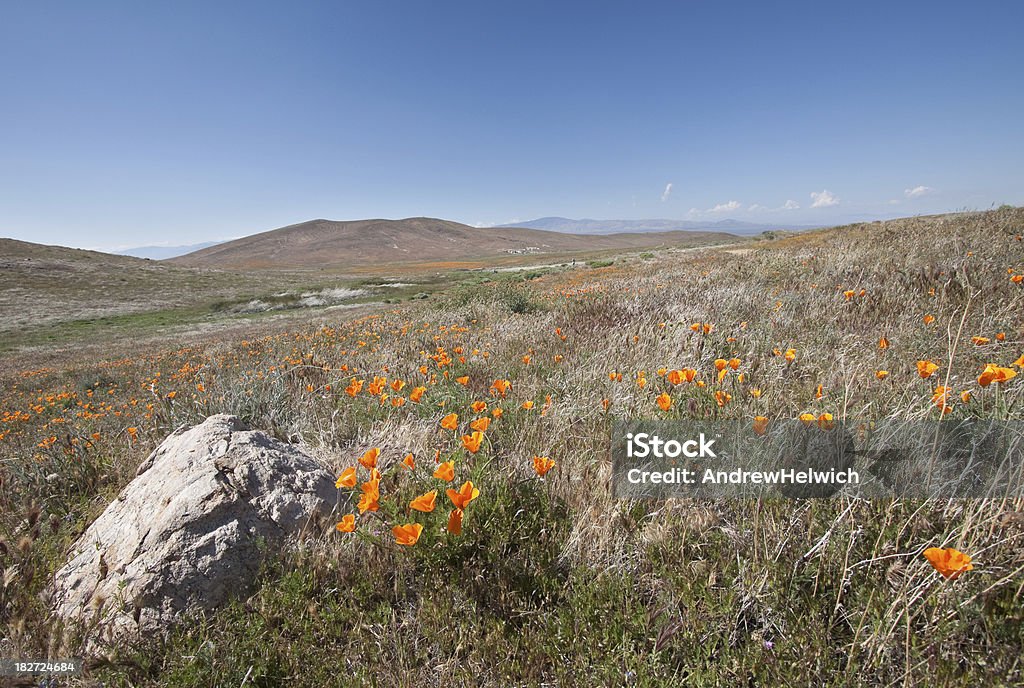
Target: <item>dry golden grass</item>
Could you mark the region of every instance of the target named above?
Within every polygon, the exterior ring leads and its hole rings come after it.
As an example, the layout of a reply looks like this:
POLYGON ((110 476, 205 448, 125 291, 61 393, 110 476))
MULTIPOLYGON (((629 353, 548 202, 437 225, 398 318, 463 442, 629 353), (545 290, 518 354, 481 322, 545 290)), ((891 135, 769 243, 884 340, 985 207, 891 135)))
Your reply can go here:
POLYGON ((2 402, 2 537, 4 652, 35 656, 57 646, 37 594, 74 537, 132 475, 137 463, 171 428, 215 412, 237 413, 254 426, 303 442, 339 472, 372 447, 381 448, 381 519, 357 518, 356 534, 342 535, 330 528, 272 557, 257 588, 239 603, 187 626, 166 640, 148 639, 95 665, 89 676, 110 685, 239 685, 247 673, 255 684, 444 685, 1020 684, 1024 633, 1024 503, 989 500, 724 500, 616 501, 610 494, 609 435, 613 417, 792 418, 806 412, 842 417, 939 419, 933 393, 937 385, 952 388, 951 416, 1019 420, 1024 376, 982 387, 977 378, 989 362, 1024 373, 1024 287, 1010 278, 1024 271, 1024 210, 1006 210, 861 225, 761 242, 740 253, 730 249, 671 250, 521 282, 519 277, 451 290, 441 302, 405 306, 326 326, 64 369, 26 372, 9 379, 2 402), (442 533, 447 514, 408 515, 407 501, 439 484, 426 473, 413 474, 396 465, 407 452, 431 468, 435 450, 456 461, 456 483, 471 478, 482 493, 467 509, 462 537, 442 533), (975 569, 952 581, 939 576, 920 553, 929 546, 952 546, 973 556, 975 569), (468 453, 459 441, 477 400, 502 409, 478 454, 468 453), (389 526, 416 520, 428 526, 416 546, 395 546, 389 526), (695 382, 672 386, 658 370, 698 370, 695 382), (533 471, 532 456, 550 456, 557 464, 542 482, 533 471), (403 390, 367 391, 375 376, 405 381, 403 390), (743 364, 718 382, 713 362, 738 357, 743 364), (439 428, 442 415, 460 414, 458 435, 439 428), (490 393, 494 379, 512 380, 505 398, 490 393), (917 374, 921 359, 939 365, 928 380, 917 374), (354 378, 367 381, 354 398, 344 391, 354 378), (414 386, 427 387, 420 404, 407 400, 414 386), (655 402, 663 392, 673 399, 667 414, 655 402), (732 395, 723 406, 715 401, 716 390, 732 395))

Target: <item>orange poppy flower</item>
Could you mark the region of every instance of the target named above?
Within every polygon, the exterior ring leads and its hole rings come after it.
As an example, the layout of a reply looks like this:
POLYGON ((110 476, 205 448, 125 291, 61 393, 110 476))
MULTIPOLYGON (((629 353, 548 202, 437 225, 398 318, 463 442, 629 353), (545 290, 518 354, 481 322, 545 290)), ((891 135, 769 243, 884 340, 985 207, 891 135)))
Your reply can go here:
POLYGON ((825 430, 831 430, 834 426, 834 419, 832 414, 826 412, 819 415, 817 422, 820 429, 825 430))
POLYGON ((935 319, 932 315, 928 314, 923 317, 923 321, 925 325, 928 325, 935 321, 935 319))
POLYGON ((769 419, 764 416, 755 416, 753 424, 753 429, 755 433, 762 436, 766 434, 769 419))
POLYGON ((533 467, 538 476, 543 477, 555 466, 555 461, 547 457, 533 456, 533 467))
POLYGON ((463 510, 456 508, 450 514, 447 526, 447 531, 456 536, 461 535, 462 531, 462 526, 464 513, 463 510))
POLYGON ((390 400, 391 405, 396 408, 402 406, 406 403, 406 399, 402 397, 395 397, 390 400))
POLYGON ((341 521, 336 524, 336 528, 339 532, 346 533, 354 532, 355 526, 355 516, 352 514, 346 514, 341 521))
POLYGON ((402 462, 408 469, 415 469, 415 462, 413 454, 409 452, 404 458, 402 462))
POLYGON ((879 339, 878 345, 879 349, 883 350, 889 348, 890 344, 889 340, 884 336, 879 339))
POLYGON ((475 420, 470 424, 471 429, 482 432, 486 432, 489 427, 491 420, 489 417, 485 416, 475 420))
POLYGON ((475 454, 479 451, 484 435, 482 431, 475 431, 470 435, 466 435, 462 436, 462 441, 466 449, 475 454))
POLYGON ((390 384, 390 386, 394 392, 399 392, 405 387, 405 382, 399 379, 394 379, 390 384))
POLYGON ((471 481, 466 481, 458 491, 451 489, 446 490, 446 494, 452 502, 458 509, 465 510, 470 502, 479 496, 480 492, 473 484, 471 481))
POLYGON ((965 403, 969 402, 971 397, 971 392, 969 391, 963 391, 960 395, 961 401, 965 403))
POLYGON ((457 378, 456 377, 456 382, 464 386, 468 385, 469 380, 469 376, 462 376, 457 378))
POLYGON ((722 371, 727 367, 728 363, 725 359, 717 359, 714 361, 714 365, 717 371, 722 371))
POLYGON ((843 294, 846 300, 850 300, 854 296, 856 292, 853 290, 847 290, 843 292, 843 294))
POLYGON ((356 467, 348 467, 342 471, 336 482, 336 488, 349 488, 354 487, 357 481, 356 472, 356 467))
POLYGON ((358 393, 362 390, 364 384, 364 380, 357 380, 353 379, 350 383, 345 390, 348 395, 352 397, 356 397, 358 393))
POLYGON ((458 415, 455 413, 450 413, 442 418, 440 424, 442 428, 454 431, 458 426, 458 415))
POLYGON ((531 410, 534 406, 534 402, 532 401, 525 401, 520 407, 527 410, 531 410))
POLYGON ((810 425, 810 423, 814 422, 815 418, 813 414, 808 412, 800 414, 799 419, 801 421, 806 425, 810 425))
POLYGON ((917 368, 919 376, 923 379, 931 377, 939 367, 939 366, 931 361, 925 360, 919 360, 917 363, 917 368))
POLYGON ((604 411, 607 412, 610 406, 611 402, 611 400, 607 398, 603 398, 605 399, 602 399, 602 406, 604 411))
POLYGON ((506 379, 495 379, 491 386, 492 394, 498 396, 505 397, 508 391, 512 386, 510 381, 506 379))
POLYGON ((939 385, 934 392, 931 400, 933 404, 943 412, 943 414, 950 413, 952 409, 947 404, 949 396, 952 391, 950 387, 939 385))
POLYGON ((883 370, 878 370, 875 372, 875 376, 878 380, 882 380, 884 379, 889 375, 889 371, 883 370))
POLYGON ((397 544, 408 546, 415 545, 419 538, 424 527, 418 523, 408 523, 410 524, 396 525, 391 529, 396 539, 397 544))
POLYGON ((657 397, 656 401, 661 410, 667 412, 671 408, 672 404, 672 399, 667 393, 663 393, 657 397))
POLYGON ((1004 383, 1015 377, 1018 373, 1010 368, 1001 367, 994 364, 987 364, 984 370, 978 378, 978 383, 985 388, 993 382, 1004 383))
POLYGON ((409 397, 410 401, 416 403, 420 402, 427 387, 419 386, 415 387, 409 397))
POLYGON ((715 391, 714 397, 719 407, 724 407, 732 398, 731 394, 728 393, 721 390, 715 391))
POLYGON ((376 467, 378 458, 380 453, 380 449, 375 447, 367 451, 363 456, 359 458, 359 463, 367 469, 372 469, 376 467))
POLYGON ((487 404, 482 401, 474 401, 471 406, 472 410, 476 413, 481 413, 487 409, 487 404))
POLYGON ((996 333, 995 338, 997 341, 1001 342, 1005 341, 1006 336, 1004 332, 1000 332, 996 333))
POLYGON ((379 511, 379 494, 376 490, 368 492, 364 492, 361 496, 357 506, 361 514, 367 511, 379 511))
POLYGON ((491 413, 492 417, 496 419, 501 417, 503 413, 503 409, 499 408, 494 408, 491 413))
POLYGON ((816 400, 817 399, 821 399, 823 396, 823 387, 820 383, 817 387, 815 395, 816 400))
POLYGON ((987 344, 991 341, 989 338, 980 336, 972 336, 971 341, 977 346, 982 346, 987 344))
POLYGON ((787 362, 791 363, 795 360, 796 356, 796 350, 791 348, 785 352, 784 358, 787 362))
POLYGON ((955 580, 962 572, 973 570, 972 560, 970 556, 953 548, 933 548, 924 549, 923 554, 936 571, 948 579, 955 580))
POLYGON ((728 362, 729 367, 734 371, 738 369, 742 363, 741 359, 737 358, 731 358, 728 362))
POLYGON ((1013 365, 1022 368, 1024 368, 1024 355, 1021 355, 1017 360, 1013 362, 1013 365))
POLYGON ((410 502, 410 509, 426 513, 433 512, 435 508, 437 495, 437 490, 432 491, 417 497, 410 502))
POLYGON ((763 392, 760 388, 752 388, 750 391, 751 396, 755 398, 759 398, 761 397, 763 392))
POLYGON ((452 461, 448 461, 439 464, 433 474, 433 477, 440 479, 447 482, 451 482, 454 478, 454 470, 452 461))
POLYGON ((1014 275, 1010 278, 1013 283, 1017 284, 1021 284, 1024 280, 1024 275, 1019 274, 1015 274, 1017 275, 1014 275))

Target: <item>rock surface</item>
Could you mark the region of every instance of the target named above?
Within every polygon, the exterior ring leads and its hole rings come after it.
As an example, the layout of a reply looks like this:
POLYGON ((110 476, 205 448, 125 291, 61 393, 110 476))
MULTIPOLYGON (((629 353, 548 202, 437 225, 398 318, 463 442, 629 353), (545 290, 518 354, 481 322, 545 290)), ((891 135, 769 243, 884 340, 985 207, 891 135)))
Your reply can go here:
POLYGON ((50 599, 54 613, 65 620, 82 622, 100 632, 89 631, 90 644, 165 630, 184 613, 212 608, 245 591, 258 571, 265 543, 274 543, 299 532, 335 506, 338 494, 331 476, 303 451, 256 431, 247 431, 237 417, 216 414, 197 426, 176 430, 140 466, 136 476, 76 542, 67 564, 56 573, 50 599))

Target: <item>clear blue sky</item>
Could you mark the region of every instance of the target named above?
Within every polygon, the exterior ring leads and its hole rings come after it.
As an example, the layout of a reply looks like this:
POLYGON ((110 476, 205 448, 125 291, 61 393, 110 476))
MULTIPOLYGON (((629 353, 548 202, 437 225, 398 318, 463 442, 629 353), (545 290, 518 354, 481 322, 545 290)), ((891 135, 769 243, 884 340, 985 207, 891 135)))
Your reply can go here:
POLYGON ((775 223, 810 223, 988 207, 994 203, 1024 204, 1024 2, 769 3, 765 2, 431 2, 119 3, 99 1, 5 3, 0 29, 0 236, 67 245, 107 248, 230 238, 312 218, 437 216, 473 224, 493 224, 549 215, 601 218, 739 219, 775 223))

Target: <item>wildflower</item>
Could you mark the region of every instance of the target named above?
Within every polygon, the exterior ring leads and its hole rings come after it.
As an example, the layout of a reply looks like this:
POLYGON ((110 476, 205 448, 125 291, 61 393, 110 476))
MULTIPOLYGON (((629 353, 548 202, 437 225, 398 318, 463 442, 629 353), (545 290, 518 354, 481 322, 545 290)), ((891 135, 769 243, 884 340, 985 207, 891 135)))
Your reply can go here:
POLYGON ((717 371, 723 371, 727 367, 728 363, 725 359, 717 359, 714 361, 714 365, 717 371))
POLYGON ((762 436, 766 434, 769 419, 764 416, 755 416, 753 424, 753 429, 755 433, 762 436))
POLYGON ((750 394, 755 398, 759 398, 761 397, 763 392, 760 388, 754 388, 750 389, 750 394))
POLYGON ((663 393, 657 397, 656 401, 661 410, 667 412, 671 408, 672 404, 672 399, 667 393, 663 393))
POLYGON ((457 429, 458 423, 458 415, 455 413, 450 413, 442 418, 440 424, 442 428, 454 431, 457 429))
POLYGON ((820 383, 817 387, 815 395, 816 400, 817 399, 821 399, 823 396, 823 387, 820 383))
POLYGON ((503 409, 501 408, 494 408, 491 413, 492 417, 496 419, 501 417, 503 413, 503 409))
POLYGON ((486 432, 489 427, 491 420, 489 417, 485 416, 475 420, 470 423, 470 429, 482 432, 486 432))
POLYGON ((446 490, 447 495, 456 508, 463 510, 467 507, 470 502, 479 496, 480 492, 473 484, 471 481, 466 481, 458 491, 451 489, 446 490))
POLYGON ((940 385, 936 387, 931 400, 934 405, 941 410, 943 414, 947 414, 952 410, 947 403, 949 396, 952 391, 950 387, 940 385))
POLYGON ((796 350, 791 348, 785 352, 784 357, 787 363, 791 363, 795 360, 796 356, 796 350))
POLYGON ((451 482, 454 478, 454 470, 452 461, 448 461, 439 464, 433 474, 433 477, 440 479, 447 482, 451 482))
POLYGON ((465 435, 462 437, 462 441, 466 449, 475 454, 479 451, 484 435, 482 431, 475 431, 470 435, 465 435))
POLYGON ((355 518, 354 514, 346 514, 341 521, 336 524, 336 528, 339 532, 346 533, 354 532, 355 526, 355 518))
POLYGON ((506 379, 495 379, 491 386, 492 395, 497 396, 505 397, 507 392, 512 386, 510 381, 506 379))
POLYGON ((875 373, 875 377, 879 380, 884 380, 889 375, 889 371, 885 370, 877 370, 875 373))
POLYGON ((416 403, 420 402, 427 388, 422 386, 416 386, 413 390, 409 397, 410 401, 416 403))
POLYGON ((357 480, 355 467, 348 467, 342 471, 336 482, 336 488, 350 488, 355 486, 357 480))
POLYGON ((965 403, 969 402, 971 397, 971 392, 969 391, 965 391, 961 392, 960 397, 961 401, 965 403))
POLYGON ((437 493, 436 489, 432 491, 417 497, 410 502, 410 509, 426 513, 433 512, 435 508, 437 493))
POLYGON ((380 453, 380 449, 375 447, 369 450, 359 459, 359 463, 367 469, 374 469, 377 464, 377 459, 380 453))
POLYGON ((919 376, 923 379, 931 377, 939 367, 938 365, 928 360, 919 360, 917 363, 917 368, 919 376))
POLYGON ((403 458, 402 464, 406 466, 409 470, 415 469, 415 462, 413 454, 409 453, 403 458))
POLYGON ((972 336, 971 341, 977 346, 982 346, 987 344, 991 341, 989 338, 980 336, 972 336))
POLYGON ((799 416, 799 420, 803 422, 806 425, 810 425, 810 423, 814 422, 815 418, 813 414, 808 412, 804 412, 799 416))
POLYGON ((392 531, 395 536, 397 544, 408 546, 416 544, 423 530, 423 525, 416 523, 408 523, 410 524, 397 525, 392 528, 392 531))
POLYGON ((933 321, 934 323, 935 319, 932 315, 928 314, 923 317, 923 323, 926 325, 930 325, 933 321))
POLYGON ((526 410, 530 410, 533 409, 534 405, 535 405, 533 401, 525 401, 520 407, 526 410))
POLYGON ((970 556, 952 548, 933 548, 924 549, 923 554, 936 571, 948 579, 955 580, 962 572, 973 570, 972 560, 970 556))
POLYGON ((1015 361, 1011 364, 1020 368, 1024 368, 1024 354, 1023 354, 1015 361))
POLYGON ((543 477, 555 466, 555 461, 547 457, 533 456, 533 467, 538 476, 543 477))
POLYGON ((721 390, 715 391, 714 397, 719 407, 723 407, 733 398, 730 394, 721 390))
POLYGON ((834 426, 834 419, 832 414, 827 412, 820 414, 817 420, 818 426, 821 430, 831 430, 834 426))
POLYGON ((364 384, 364 380, 359 380, 353 379, 350 383, 345 390, 348 395, 355 398, 362 389, 364 384))
POLYGON ((482 401, 474 401, 471 406, 472 410, 476 413, 481 413, 487 409, 487 404, 482 401))
POLYGON ((882 350, 888 349, 890 346, 890 342, 886 337, 882 336, 879 340, 878 344, 878 348, 882 350))
POLYGON ((469 381, 469 376, 462 376, 457 378, 456 377, 456 382, 464 386, 468 385, 469 381))
POLYGON ((462 531, 462 525, 464 513, 462 509, 455 508, 450 514, 447 526, 447 531, 454 535, 461 535, 462 531))
POLYGON ((729 367, 734 371, 738 369, 742 363, 741 359, 737 358, 731 358, 728 362, 729 367))
POLYGON ((986 365, 985 369, 978 378, 978 384, 984 387, 988 386, 993 382, 1004 383, 1017 376, 1017 373, 1011 368, 1004 368, 991 363, 986 365))

